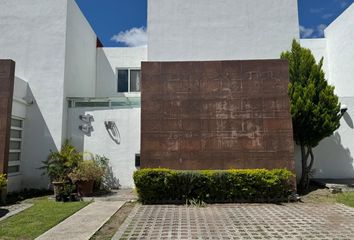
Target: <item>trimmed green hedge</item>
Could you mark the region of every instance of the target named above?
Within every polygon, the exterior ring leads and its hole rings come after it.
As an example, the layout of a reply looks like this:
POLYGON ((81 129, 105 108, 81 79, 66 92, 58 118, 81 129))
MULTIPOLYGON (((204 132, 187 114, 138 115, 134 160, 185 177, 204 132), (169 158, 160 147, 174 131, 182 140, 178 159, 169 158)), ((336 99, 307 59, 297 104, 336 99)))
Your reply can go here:
POLYGON ((223 171, 215 170, 189 171, 184 171, 164 169, 144 169, 134 172, 134 179, 136 187, 140 199, 144 204, 165 203, 184 203, 188 200, 197 200, 209 203, 244 202, 264 202, 285 201, 294 189, 292 182, 293 175, 290 171, 283 169, 267 170, 263 169, 241 170, 227 170, 223 171))

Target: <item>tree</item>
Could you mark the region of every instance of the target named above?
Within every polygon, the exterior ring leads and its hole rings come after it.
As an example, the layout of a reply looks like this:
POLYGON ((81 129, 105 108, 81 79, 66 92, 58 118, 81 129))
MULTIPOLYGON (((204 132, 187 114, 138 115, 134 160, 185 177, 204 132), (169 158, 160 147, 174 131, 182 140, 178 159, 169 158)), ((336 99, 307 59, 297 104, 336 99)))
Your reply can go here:
POLYGON ((334 92, 334 87, 329 85, 322 69, 323 57, 317 65, 314 57, 309 49, 302 48, 298 42, 294 39, 291 51, 283 52, 280 58, 289 60, 289 69, 290 79, 289 88, 289 95, 291 103, 291 112, 293 125, 294 139, 296 143, 301 147, 302 173, 300 183, 300 189, 307 189, 309 184, 310 176, 314 160, 313 148, 317 146, 322 139, 332 135, 335 130, 339 128, 341 115, 340 112, 340 104, 337 97, 334 92))

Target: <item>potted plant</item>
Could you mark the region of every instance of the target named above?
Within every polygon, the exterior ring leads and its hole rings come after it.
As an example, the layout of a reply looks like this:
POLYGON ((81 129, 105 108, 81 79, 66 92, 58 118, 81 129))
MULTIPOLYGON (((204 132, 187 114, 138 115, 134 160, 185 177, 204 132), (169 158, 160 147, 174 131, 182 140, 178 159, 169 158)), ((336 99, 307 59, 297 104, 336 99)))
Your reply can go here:
POLYGON ((79 163, 77 167, 74 171, 69 174, 69 178, 77 185, 78 194, 81 196, 88 196, 92 195, 93 191, 94 182, 96 181, 96 182, 100 181, 104 174, 104 169, 100 166, 93 160, 87 160, 79 163))
POLYGON ((45 170, 51 181, 53 186, 55 198, 58 200, 63 200, 68 197, 69 191, 67 191, 72 183, 68 175, 77 167, 79 163, 83 161, 83 155, 76 150, 69 142, 67 139, 61 148, 60 152, 55 152, 51 151, 46 161, 43 162, 44 166, 40 168, 45 170))
POLYGON ((0 204, 5 202, 5 196, 6 192, 5 187, 7 186, 7 182, 6 175, 4 174, 0 174, 0 204))

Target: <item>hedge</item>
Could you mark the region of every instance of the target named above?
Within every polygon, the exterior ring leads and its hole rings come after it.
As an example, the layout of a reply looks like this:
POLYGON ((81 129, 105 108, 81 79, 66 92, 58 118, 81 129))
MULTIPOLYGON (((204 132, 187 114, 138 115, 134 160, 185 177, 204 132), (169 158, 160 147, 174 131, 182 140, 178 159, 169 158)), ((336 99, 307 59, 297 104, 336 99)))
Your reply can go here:
POLYGON ((170 203, 185 203, 189 200, 196 200, 208 203, 256 202, 266 202, 283 201, 287 199, 294 189, 292 180, 294 175, 290 171, 283 169, 266 170, 264 169, 238 170, 214 170, 186 171, 163 169, 142 169, 134 172, 134 181, 140 201, 145 204, 170 203))

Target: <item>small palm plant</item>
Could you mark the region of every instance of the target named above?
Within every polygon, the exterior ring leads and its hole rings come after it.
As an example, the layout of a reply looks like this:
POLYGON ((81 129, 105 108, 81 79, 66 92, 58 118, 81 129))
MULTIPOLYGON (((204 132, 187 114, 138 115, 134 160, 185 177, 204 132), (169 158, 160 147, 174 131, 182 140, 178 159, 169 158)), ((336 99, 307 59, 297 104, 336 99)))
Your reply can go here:
POLYGON ((53 182, 64 182, 68 180, 68 176, 79 164, 79 163, 83 161, 83 154, 77 151, 74 146, 73 147, 67 139, 61 148, 60 152, 53 152, 52 150, 47 159, 47 160, 43 161, 44 166, 40 169, 45 169, 46 173, 53 182))
POLYGON ((61 150, 58 152, 53 152, 52 150, 47 159, 48 160, 43 161, 44 166, 39 169, 45 169, 45 174, 49 177, 52 182, 54 189, 54 193, 57 200, 62 201, 66 201, 74 190, 75 186, 69 177, 69 175, 72 171, 78 167, 79 163, 83 161, 83 155, 79 152, 73 147, 67 139, 62 146, 61 150))

